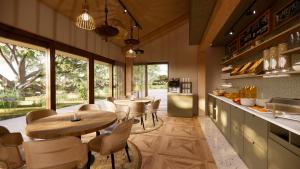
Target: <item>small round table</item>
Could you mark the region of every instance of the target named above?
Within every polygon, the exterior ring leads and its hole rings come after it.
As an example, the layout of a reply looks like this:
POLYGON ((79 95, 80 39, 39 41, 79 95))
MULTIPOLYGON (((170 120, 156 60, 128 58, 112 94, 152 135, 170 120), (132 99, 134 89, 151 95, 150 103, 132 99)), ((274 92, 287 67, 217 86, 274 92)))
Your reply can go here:
POLYGON ((28 124, 25 130, 27 135, 32 138, 39 139, 50 139, 65 136, 76 136, 78 137, 82 135, 98 131, 107 127, 111 125, 117 121, 117 117, 114 113, 106 111, 81 111, 77 113, 81 119, 80 121, 72 122, 71 120, 73 117, 74 113, 68 113, 55 115, 47 117, 37 120, 30 124, 28 124))
POLYGON ((117 105, 126 106, 130 106, 128 105, 132 102, 143 102, 141 103, 147 104, 151 102, 153 100, 147 99, 137 99, 133 100, 127 99, 117 99, 119 100, 114 100, 114 103, 117 105))

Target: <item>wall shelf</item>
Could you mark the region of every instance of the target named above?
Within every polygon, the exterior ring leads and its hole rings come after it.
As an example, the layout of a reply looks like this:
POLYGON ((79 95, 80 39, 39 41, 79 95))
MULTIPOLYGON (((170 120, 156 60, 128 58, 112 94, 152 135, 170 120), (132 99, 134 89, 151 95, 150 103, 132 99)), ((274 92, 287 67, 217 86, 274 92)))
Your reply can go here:
POLYGON ((294 33, 295 31, 300 29, 300 24, 298 24, 294 26, 272 37, 266 40, 260 44, 256 46, 244 51, 228 60, 222 63, 224 65, 231 63, 239 59, 244 58, 248 56, 254 55, 259 52, 270 47, 274 45, 278 45, 278 43, 286 41, 291 33, 294 33))
POLYGON ((281 55, 294 54, 300 54, 300 47, 296 47, 296 48, 291 49, 284 52, 280 53, 281 55))
POLYGON ((238 79, 249 78, 255 78, 262 77, 266 76, 265 77, 269 76, 269 78, 280 77, 285 77, 280 75, 300 75, 300 71, 290 71, 288 72, 283 72, 268 74, 262 74, 258 75, 254 74, 249 74, 239 75, 231 76, 227 78, 222 78, 222 80, 238 79))

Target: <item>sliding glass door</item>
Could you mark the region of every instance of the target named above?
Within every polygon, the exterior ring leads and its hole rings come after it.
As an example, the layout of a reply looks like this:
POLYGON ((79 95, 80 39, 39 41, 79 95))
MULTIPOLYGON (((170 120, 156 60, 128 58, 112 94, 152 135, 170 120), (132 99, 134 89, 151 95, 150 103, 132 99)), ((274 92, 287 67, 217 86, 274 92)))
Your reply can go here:
POLYGON ((160 111, 161 110, 167 110, 167 94, 168 88, 167 90, 168 74, 168 64, 166 63, 160 63, 156 64, 142 64, 134 65, 133 68, 133 90, 135 94, 139 97, 144 97, 148 96, 157 99, 161 99, 160 111))
POLYGON ((168 64, 149 64, 151 65, 147 65, 147 95, 156 99, 161 99, 160 108, 160 110, 167 110, 167 95, 168 89, 167 85, 168 81, 168 64))
POLYGON ((122 65, 115 64, 113 67, 113 96, 116 98, 122 98, 125 94, 125 67, 122 65))

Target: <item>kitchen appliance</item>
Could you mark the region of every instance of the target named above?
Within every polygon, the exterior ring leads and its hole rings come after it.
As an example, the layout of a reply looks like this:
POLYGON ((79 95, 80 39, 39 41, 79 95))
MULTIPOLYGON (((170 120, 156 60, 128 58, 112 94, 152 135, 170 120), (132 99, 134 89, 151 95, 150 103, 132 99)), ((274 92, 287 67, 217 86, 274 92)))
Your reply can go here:
POLYGON ((282 98, 272 98, 270 102, 266 103, 266 108, 271 110, 274 117, 277 118, 283 118, 291 120, 300 121, 300 99, 282 98))
POLYGON ((168 92, 173 93, 180 93, 181 90, 180 85, 180 79, 178 78, 172 78, 168 83, 168 92))

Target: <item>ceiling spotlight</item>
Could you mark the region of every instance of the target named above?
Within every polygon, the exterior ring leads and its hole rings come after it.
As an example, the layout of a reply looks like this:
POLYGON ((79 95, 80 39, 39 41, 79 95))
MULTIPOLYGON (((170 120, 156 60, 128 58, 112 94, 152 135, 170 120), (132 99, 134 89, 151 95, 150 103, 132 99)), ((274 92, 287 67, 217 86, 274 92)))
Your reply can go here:
POLYGON ((127 13, 128 12, 127 9, 124 9, 124 13, 127 13))
POLYGON ((252 13, 254 16, 256 14, 256 10, 253 10, 252 13))
POLYGON ((234 31, 232 30, 230 31, 229 31, 228 35, 230 36, 234 35, 234 31))

